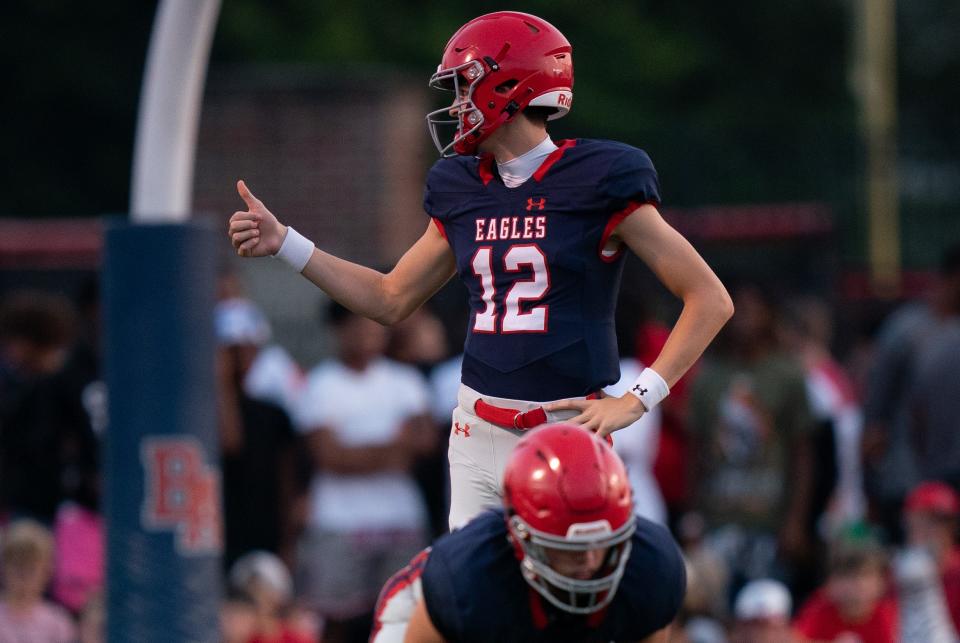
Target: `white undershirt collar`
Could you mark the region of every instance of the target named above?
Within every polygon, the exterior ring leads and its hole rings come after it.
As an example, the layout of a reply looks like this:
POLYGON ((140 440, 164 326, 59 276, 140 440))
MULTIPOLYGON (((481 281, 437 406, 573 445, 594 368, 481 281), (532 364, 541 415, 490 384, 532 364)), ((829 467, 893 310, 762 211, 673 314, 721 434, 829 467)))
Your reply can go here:
POLYGON ((498 172, 505 186, 509 188, 518 187, 528 180, 540 166, 545 158, 558 148, 548 135, 542 142, 522 155, 503 163, 497 162, 498 172))

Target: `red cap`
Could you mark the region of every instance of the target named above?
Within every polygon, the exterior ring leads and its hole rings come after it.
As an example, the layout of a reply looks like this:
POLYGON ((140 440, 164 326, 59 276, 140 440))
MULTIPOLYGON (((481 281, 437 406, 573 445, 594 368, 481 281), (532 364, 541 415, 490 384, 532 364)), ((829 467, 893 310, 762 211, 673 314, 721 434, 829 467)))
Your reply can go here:
POLYGON ((960 514, 960 497, 953 488, 942 482, 930 481, 919 484, 907 497, 905 508, 907 512, 928 512, 952 517, 960 514))

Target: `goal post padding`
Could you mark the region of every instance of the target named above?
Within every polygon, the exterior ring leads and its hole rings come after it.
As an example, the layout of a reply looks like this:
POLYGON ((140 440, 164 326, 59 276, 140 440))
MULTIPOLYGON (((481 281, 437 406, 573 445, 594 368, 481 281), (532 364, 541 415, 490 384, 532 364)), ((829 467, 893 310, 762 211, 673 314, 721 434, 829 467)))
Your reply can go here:
POLYGON ((137 641, 218 642, 222 543, 219 453, 216 427, 213 312, 216 274, 217 238, 210 226, 194 222, 170 224, 140 225, 117 221, 107 227, 104 266, 104 329, 105 367, 109 396, 109 426, 104 443, 105 501, 107 558, 106 581, 107 632, 110 643, 137 641))

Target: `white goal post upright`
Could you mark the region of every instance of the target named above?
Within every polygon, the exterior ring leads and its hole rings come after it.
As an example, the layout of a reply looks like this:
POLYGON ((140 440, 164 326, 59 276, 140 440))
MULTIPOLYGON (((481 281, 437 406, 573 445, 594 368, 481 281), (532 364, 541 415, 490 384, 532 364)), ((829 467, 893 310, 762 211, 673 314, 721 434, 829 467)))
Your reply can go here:
POLYGON ((139 111, 133 163, 131 198, 131 213, 133 221, 138 223, 187 221, 191 214, 196 138, 209 53, 221 0, 160 0, 147 59, 139 111))

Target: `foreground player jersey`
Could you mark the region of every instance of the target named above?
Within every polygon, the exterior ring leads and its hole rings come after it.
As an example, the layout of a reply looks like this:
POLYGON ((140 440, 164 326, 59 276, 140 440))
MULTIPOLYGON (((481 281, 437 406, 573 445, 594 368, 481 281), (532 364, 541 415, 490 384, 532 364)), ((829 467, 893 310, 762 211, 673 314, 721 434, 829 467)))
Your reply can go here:
POLYGON ((435 163, 428 176, 423 205, 454 250, 459 276, 468 288, 471 310, 463 366, 463 383, 488 396, 543 401, 590 394, 620 379, 613 313, 623 267, 623 252, 603 253, 603 247, 618 224, 641 204, 660 202, 658 179, 649 157, 641 150, 615 142, 579 139, 562 141, 531 178, 517 188, 507 188, 498 177, 492 156, 445 158, 435 163))
POLYGON ((611 604, 595 617, 580 616, 556 610, 534 592, 523 578, 509 539, 502 511, 490 511, 479 516, 462 529, 445 536, 436 542, 422 568, 421 583, 423 598, 432 622, 446 640, 456 642, 582 642, 637 641, 666 626, 673 620, 681 606, 685 591, 685 568, 680 554, 667 529, 639 517, 625 574, 611 604), (541 610, 547 619, 546 627, 536 627, 533 609, 541 610))

